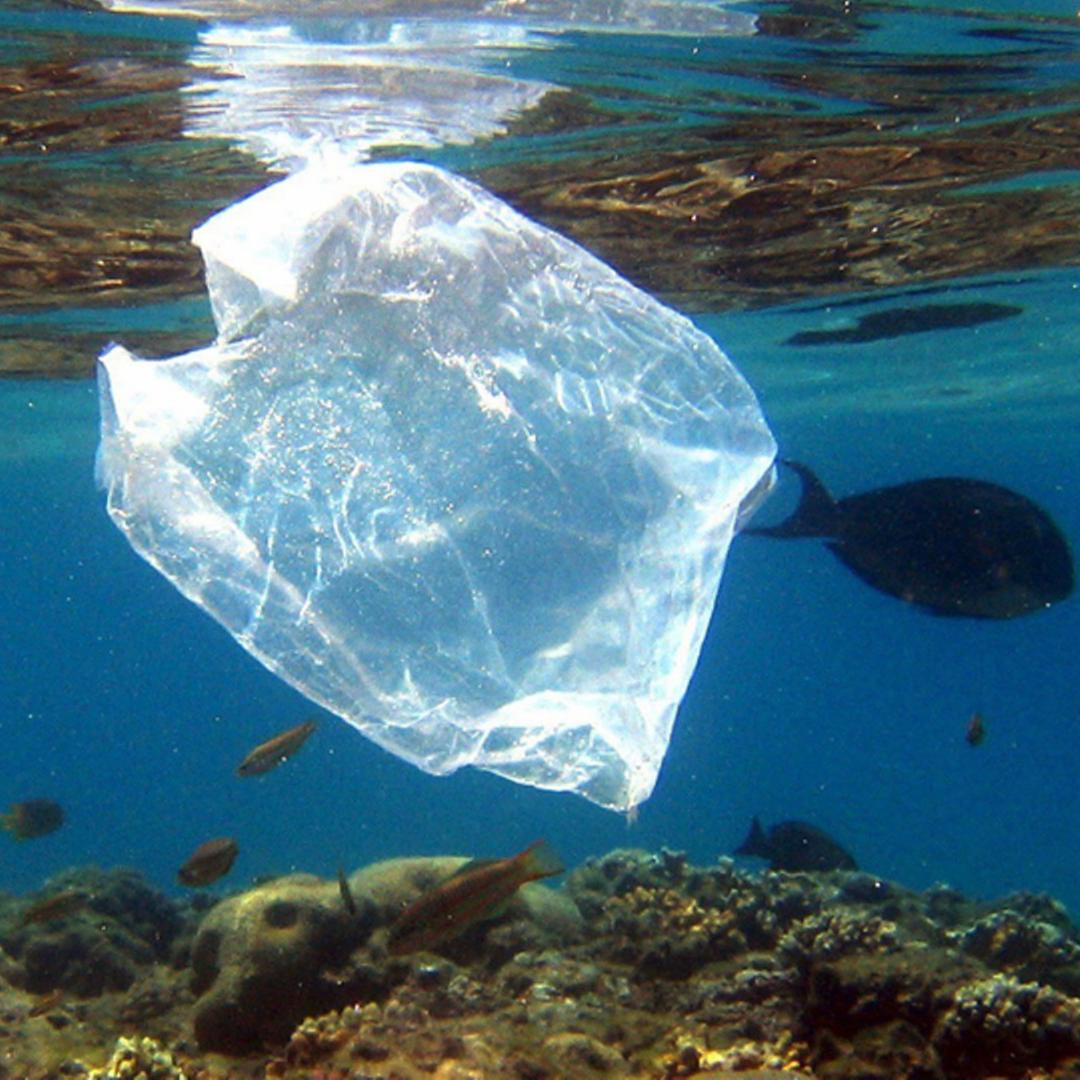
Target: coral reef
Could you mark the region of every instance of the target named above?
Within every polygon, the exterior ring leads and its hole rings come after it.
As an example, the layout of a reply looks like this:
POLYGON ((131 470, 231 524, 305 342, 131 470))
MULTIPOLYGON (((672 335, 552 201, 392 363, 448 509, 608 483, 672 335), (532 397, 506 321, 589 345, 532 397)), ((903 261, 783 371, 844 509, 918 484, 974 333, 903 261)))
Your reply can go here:
POLYGON ((169 959, 172 948, 184 929, 185 919, 180 908, 160 892, 150 887, 135 870, 125 869, 105 871, 93 867, 61 873, 50 880, 34 899, 38 905, 49 898, 69 895, 81 898, 78 905, 44 921, 27 921, 32 905, 10 901, 0 905, 0 948, 3 952, 2 975, 13 985, 38 995, 59 989, 84 997, 96 996, 106 991, 126 990, 135 982, 140 970, 169 959))
POLYGON ((172 1053, 149 1037, 131 1038, 120 1037, 117 1041, 113 1054, 103 1068, 89 1070, 85 1075, 88 1080, 186 1080, 186 1073, 177 1063, 172 1053))
MULTIPOLYGON (((339 884, 303 874, 272 880, 210 906, 193 938, 187 931, 196 913, 143 885, 131 872, 79 872, 48 888, 96 880, 94 918, 112 920, 145 950, 130 984, 32 995, 27 984, 0 983, 0 1077, 36 1080, 57 1076, 205 1080, 255 1076, 284 1080, 344 1078, 570 1080, 577 1078, 816 1077, 825 1080, 1079 1080, 1080 1069, 1080 937, 1059 903, 1023 893, 992 903, 977 902, 941 885, 919 894, 861 872, 747 874, 728 860, 698 868, 677 852, 617 851, 574 868, 561 889, 526 885, 506 911, 429 950, 393 957, 386 948, 387 926, 405 905, 464 864, 461 858, 391 860, 358 870, 348 878, 348 904, 339 884)), ((56 935, 57 926, 16 926, 27 901, 0 898, 6 971, 18 977, 34 936, 56 935)), ((60 926, 90 917, 86 909, 66 916, 60 926)))
POLYGON ((325 973, 346 963, 352 950, 371 932, 367 917, 353 917, 344 907, 336 884, 308 875, 290 875, 221 902, 204 920, 192 945, 192 985, 198 999, 194 1014, 194 1032, 201 1046, 240 1053, 265 1042, 285 1041, 293 1027, 309 1012, 326 1010, 365 990, 355 975, 350 979, 338 979, 325 973))
MULTIPOLYGON (((383 1000, 408 970, 407 964, 389 961, 382 936, 372 937, 376 928, 389 923, 404 906, 469 860, 454 858, 388 860, 360 870, 347 882, 352 905, 344 903, 339 885, 305 874, 277 879, 219 904, 205 919, 192 946, 192 987, 198 998, 194 1013, 194 1032, 200 1047, 227 1052, 246 1052, 268 1043, 282 1043, 305 1016, 360 1001, 383 1000)), ((481 963, 496 967, 523 949, 549 939, 568 941, 578 929, 574 906, 542 886, 528 886, 515 897, 501 921, 480 924, 445 944, 440 951, 462 963, 481 963)))

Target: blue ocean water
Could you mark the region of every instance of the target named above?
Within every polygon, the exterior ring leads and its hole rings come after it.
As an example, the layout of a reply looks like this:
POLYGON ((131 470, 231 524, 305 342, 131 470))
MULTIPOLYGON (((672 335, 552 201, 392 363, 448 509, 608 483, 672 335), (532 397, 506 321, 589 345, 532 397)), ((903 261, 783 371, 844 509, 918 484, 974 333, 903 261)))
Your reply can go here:
MULTIPOLYGON (((47 795, 63 802, 69 821, 50 837, 17 845, 0 836, 0 890, 28 892, 68 865, 130 865, 172 891, 178 864, 208 836, 234 835, 242 851, 228 885, 298 869, 325 875, 392 855, 430 853, 507 854, 544 835, 570 864, 619 846, 684 849, 695 861, 710 862, 739 844, 751 820, 807 819, 830 832, 873 872, 918 889, 940 880, 985 898, 1020 889, 1051 892, 1080 912, 1077 858, 1080 609, 1075 598, 1036 615, 1004 622, 935 618, 868 589, 813 540, 785 543, 743 536, 733 544, 712 624, 655 793, 633 823, 575 797, 535 791, 473 770, 435 779, 390 756, 329 715, 298 757, 263 778, 239 782, 231 772, 251 745, 316 713, 134 554, 106 516, 93 476, 98 400, 91 380, 0 382, 0 595, 0 727, 5 751, 0 803, 47 795), (966 746, 965 724, 976 709, 986 717, 986 744, 966 746)), ((1013 266, 856 292, 828 293, 696 316, 754 385, 785 455, 810 463, 837 496, 934 474, 971 476, 1006 484, 1043 505, 1073 542, 1079 537, 1080 382, 1077 378, 1079 270, 1063 256, 1061 265, 1013 266), (848 328, 868 313, 930 302, 1009 305, 1019 311, 1008 319, 856 343, 793 346, 794 333, 848 328)), ((757 50, 808 64, 824 49, 856 75, 914 61, 927 65, 927 98, 989 83, 1005 116, 1018 116, 1037 89, 1040 114, 1075 117, 1080 71, 1080 24, 1063 5, 1013 3, 957 8, 908 4, 857 15, 868 24, 847 39, 810 45, 758 37, 679 39, 549 32, 545 47, 498 59, 513 74, 591 90, 597 101, 625 105, 641 92, 671 105, 628 128, 627 139, 651 124, 668 141, 701 119, 773 109, 840 117, 884 112, 880 102, 858 100, 859 78, 818 90, 756 81, 757 50), (1010 62, 952 73, 942 58, 1004 53, 1010 62)), ((206 320, 200 301, 160 306, 155 299, 107 311, 59 305, 0 312, 5 334, 36 320, 65 333, 107 337, 206 320)), ((567 139, 552 137, 424 151, 426 157, 462 169, 502 160, 559 160, 567 139)), ((105 15, 15 11, 3 18, 31 54, 37 33, 110 34, 105 15)), ((135 38, 183 50, 195 37, 171 19, 126 21, 116 50, 135 38)), ((1080 207, 1075 173, 1034 169, 1017 176, 987 175, 986 184, 1052 185, 1075 216, 1080 207)))

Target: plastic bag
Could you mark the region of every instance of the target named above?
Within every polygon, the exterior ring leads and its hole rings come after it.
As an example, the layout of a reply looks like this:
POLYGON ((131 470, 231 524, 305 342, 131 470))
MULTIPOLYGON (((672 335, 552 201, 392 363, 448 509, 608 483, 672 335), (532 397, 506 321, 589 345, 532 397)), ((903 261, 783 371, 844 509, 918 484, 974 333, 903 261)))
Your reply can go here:
POLYGON ((431 166, 399 163, 303 171, 221 212, 197 230, 220 339, 211 347, 162 361, 140 360, 114 345, 100 359, 101 437, 98 464, 111 515, 135 548, 272 671, 390 751, 435 774, 474 765, 540 788, 575 791, 608 808, 629 809, 650 795, 707 626, 730 539, 743 499, 767 486, 775 446, 750 389, 712 340, 573 243, 533 223, 475 185, 431 166))

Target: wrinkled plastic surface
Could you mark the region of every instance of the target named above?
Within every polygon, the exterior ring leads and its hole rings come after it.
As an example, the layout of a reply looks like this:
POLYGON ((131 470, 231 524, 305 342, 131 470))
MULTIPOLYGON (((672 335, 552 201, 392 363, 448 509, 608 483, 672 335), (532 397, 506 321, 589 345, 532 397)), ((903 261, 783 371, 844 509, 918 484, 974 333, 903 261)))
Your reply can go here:
POLYGON ((767 486, 775 447, 751 391, 713 341, 574 244, 526 219, 472 184, 432 167, 405 163, 305 171, 227 209, 197 230, 220 339, 209 348, 162 361, 140 360, 115 345, 99 361, 102 431, 98 463, 111 515, 135 548, 267 667, 390 751, 433 773, 471 764, 541 788, 573 791, 612 809, 632 808, 651 792, 710 617, 732 531, 744 499, 767 486))

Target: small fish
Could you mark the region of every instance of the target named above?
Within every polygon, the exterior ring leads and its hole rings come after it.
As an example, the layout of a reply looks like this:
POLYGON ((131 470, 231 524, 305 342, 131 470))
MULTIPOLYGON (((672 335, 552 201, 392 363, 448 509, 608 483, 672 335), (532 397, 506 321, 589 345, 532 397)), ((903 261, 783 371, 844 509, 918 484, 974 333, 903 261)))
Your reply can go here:
POLYGON ((984 742, 986 735, 986 728, 984 719, 980 712, 973 712, 967 724, 965 734, 965 740, 970 747, 974 748, 979 746, 984 742))
POLYGON ((260 744, 250 751, 236 769, 236 775, 242 777, 258 775, 268 772, 286 760, 298 751, 316 728, 316 721, 306 721, 260 744))
POLYGON ((355 917, 358 915, 358 908, 346 875, 343 868, 339 864, 338 871, 338 882, 340 895, 344 906, 350 916, 355 917))
POLYGON ((34 839, 48 835, 61 827, 65 819, 63 808, 53 800, 45 799, 33 799, 12 804, 7 814, 0 815, 0 827, 7 831, 17 840, 34 839))
POLYGON ((460 934, 474 924, 494 917, 501 913, 520 887, 528 882, 562 873, 564 868, 554 850, 544 841, 537 841, 514 857, 496 860, 478 860, 468 863, 406 908, 390 927, 388 941, 389 953, 397 955, 428 949, 460 934))
POLYGON ((72 889, 57 893, 31 904, 23 913, 21 920, 22 925, 46 923, 59 920, 85 907, 89 898, 82 890, 72 889))
POLYGON ((65 991, 61 988, 55 988, 39 998, 27 1012, 27 1018, 34 1018, 42 1016, 51 1011, 63 1001, 65 991))
POLYGON ((756 856, 770 860, 769 870, 800 871, 856 870, 857 866, 852 856, 824 832, 812 825, 795 820, 781 822, 771 827, 766 834, 758 819, 754 817, 747 837, 734 853, 740 855, 756 856))
POLYGON ((210 840, 199 846, 178 871, 178 879, 182 885, 193 887, 200 887, 208 885, 219 879, 229 872, 238 854, 238 846, 233 838, 223 837, 210 840))
POLYGON ((777 525, 742 530, 747 534, 779 538, 825 537, 830 551, 863 581, 878 590, 938 615, 1004 619, 1038 611, 1067 598, 1074 588, 1074 569, 1068 543, 1052 519, 1028 498, 993 483, 961 478, 931 478, 883 488, 835 500, 807 466, 791 461, 783 461, 802 480, 802 497, 792 516, 777 525))

